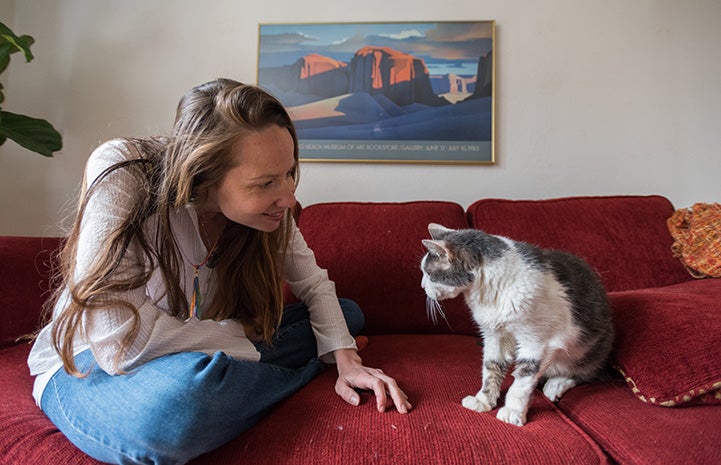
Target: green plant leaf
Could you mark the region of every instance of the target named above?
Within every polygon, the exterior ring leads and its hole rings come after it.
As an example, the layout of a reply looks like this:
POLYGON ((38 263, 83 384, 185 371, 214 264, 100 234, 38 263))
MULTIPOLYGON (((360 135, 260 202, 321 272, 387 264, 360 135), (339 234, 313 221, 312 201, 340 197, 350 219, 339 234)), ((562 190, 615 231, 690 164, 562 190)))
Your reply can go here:
POLYGON ((0 44, 0 73, 2 73, 7 67, 10 61, 11 48, 13 48, 8 44, 0 44))
POLYGON ((0 23, 0 74, 7 68, 10 59, 10 55, 21 50, 25 56, 26 62, 30 62, 34 57, 29 47, 34 43, 34 37, 27 35, 17 36, 8 26, 1 22, 0 23))
POLYGON ((62 141, 61 136, 48 121, 42 119, 34 118, 5 111, 0 111, 0 139, 10 139, 27 149, 47 157, 52 157, 52 153, 62 148, 62 141))
POLYGON ((34 37, 27 35, 17 36, 8 26, 1 22, 0 23, 0 43, 8 43, 15 47, 17 51, 22 51, 24 54, 27 62, 31 61, 34 58, 30 50, 30 46, 34 43, 34 37))
MULTIPOLYGON (((52 153, 62 148, 62 140, 61 136, 48 121, 0 110, 0 146, 8 139, 13 140, 24 148, 48 157, 52 157, 52 153)), ((29 48, 34 42, 34 37, 27 35, 18 36, 5 24, 0 21, 0 74, 6 69, 10 61, 10 55, 17 52, 23 52, 27 63, 34 58, 29 48)), ((0 83, 0 104, 4 101, 3 87, 0 83)))

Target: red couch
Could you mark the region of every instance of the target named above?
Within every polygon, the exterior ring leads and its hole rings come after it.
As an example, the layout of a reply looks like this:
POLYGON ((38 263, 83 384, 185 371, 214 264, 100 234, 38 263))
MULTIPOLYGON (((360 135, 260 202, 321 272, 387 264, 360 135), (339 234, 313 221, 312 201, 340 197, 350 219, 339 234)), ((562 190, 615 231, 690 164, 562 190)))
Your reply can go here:
MULTIPOLYGON (((327 267, 340 295, 356 300, 366 312, 368 344, 361 354, 368 365, 381 367, 399 381, 416 408, 408 415, 376 412, 367 393, 360 407, 348 406, 334 392, 335 372, 332 368, 273 410, 263 421, 224 447, 195 460, 193 464, 541 464, 721 464, 721 331, 721 280, 694 280, 670 251, 672 241, 665 222, 675 210, 668 200, 657 195, 571 198, 538 201, 480 200, 465 210, 451 202, 371 203, 340 202, 307 206, 298 221, 321 266, 327 267), (495 412, 475 413, 460 406, 461 399, 480 387, 481 350, 470 317, 460 298, 443 304, 448 320, 433 324, 427 317, 419 267, 428 222, 454 227, 475 227, 547 247, 565 248, 586 258, 596 268, 610 292, 617 331, 615 363, 620 373, 615 380, 573 388, 555 405, 537 392, 529 412, 527 425, 519 428, 497 421, 495 412)), ((15 339, 37 328, 41 304, 48 291, 47 264, 59 240, 48 238, 0 237, 0 345, 0 464, 95 464, 66 440, 34 404, 26 361, 30 344, 15 339)))

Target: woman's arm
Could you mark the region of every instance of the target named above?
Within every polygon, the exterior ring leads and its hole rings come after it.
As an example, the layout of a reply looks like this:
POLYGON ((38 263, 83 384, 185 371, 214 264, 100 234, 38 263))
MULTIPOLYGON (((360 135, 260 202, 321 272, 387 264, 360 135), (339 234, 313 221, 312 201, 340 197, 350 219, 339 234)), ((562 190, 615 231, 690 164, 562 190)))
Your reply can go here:
POLYGON ((382 370, 366 367, 357 352, 355 342, 349 333, 339 305, 334 283, 328 279, 327 271, 318 267, 313 253, 308 247, 300 232, 296 230, 289 266, 286 270, 286 278, 295 295, 308 306, 311 320, 318 344, 319 356, 324 356, 323 360, 336 362, 339 375, 335 388, 337 393, 347 402, 353 405, 359 405, 360 397, 355 389, 372 390, 376 396, 377 409, 382 412, 392 405, 401 413, 407 413, 412 407, 406 395, 398 386, 395 380, 385 374, 382 370))
POLYGON ((296 226, 289 252, 286 258, 285 279, 295 296, 306 304, 309 310, 310 320, 316 339, 319 357, 324 361, 330 363, 334 361, 334 352, 338 349, 356 349, 355 340, 349 333, 337 296, 334 283, 329 279, 327 271, 318 266, 313 252, 307 245, 300 231, 296 226))

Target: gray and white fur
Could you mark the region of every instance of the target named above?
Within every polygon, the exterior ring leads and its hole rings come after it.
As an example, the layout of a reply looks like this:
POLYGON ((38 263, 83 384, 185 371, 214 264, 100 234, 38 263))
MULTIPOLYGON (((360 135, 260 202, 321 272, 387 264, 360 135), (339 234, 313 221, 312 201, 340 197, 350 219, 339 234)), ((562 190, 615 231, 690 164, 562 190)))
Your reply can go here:
POLYGON ((428 226, 432 240, 422 240, 427 252, 420 263, 423 272, 422 285, 429 300, 428 309, 436 309, 438 301, 463 295, 483 338, 482 388, 475 396, 467 396, 461 401, 464 407, 480 412, 496 409, 503 379, 512 365, 514 380, 505 397, 505 405, 497 412, 497 419, 519 426, 525 425, 529 405, 536 387, 544 381, 543 394, 555 403, 571 388, 580 383, 593 381, 605 373, 613 341, 613 329, 610 307, 605 289, 595 272, 580 258, 563 251, 542 249, 526 243, 472 229, 452 230, 436 224, 428 226))

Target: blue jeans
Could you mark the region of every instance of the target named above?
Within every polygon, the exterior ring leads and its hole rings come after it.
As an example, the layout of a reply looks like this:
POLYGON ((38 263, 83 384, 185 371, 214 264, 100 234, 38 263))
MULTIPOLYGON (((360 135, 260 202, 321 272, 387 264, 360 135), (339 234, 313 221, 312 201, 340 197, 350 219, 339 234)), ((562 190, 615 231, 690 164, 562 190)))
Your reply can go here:
MULTIPOLYGON (((91 352, 87 350, 77 355, 76 364, 81 372, 91 371, 85 378, 72 377, 61 369, 54 375, 44 391, 41 403, 44 412, 68 439, 87 454, 103 462, 122 464, 182 464, 231 440, 260 420, 276 403, 303 387, 323 370, 324 365, 317 357, 316 345, 305 304, 287 305, 272 348, 260 343, 257 347, 262 356, 260 362, 234 360, 220 351, 211 356, 196 352, 185 352, 164 356, 148 362, 126 375, 112 377, 98 368, 91 352)), ((339 299, 351 335, 356 336, 364 325, 364 317, 359 307, 349 299, 339 299)))

